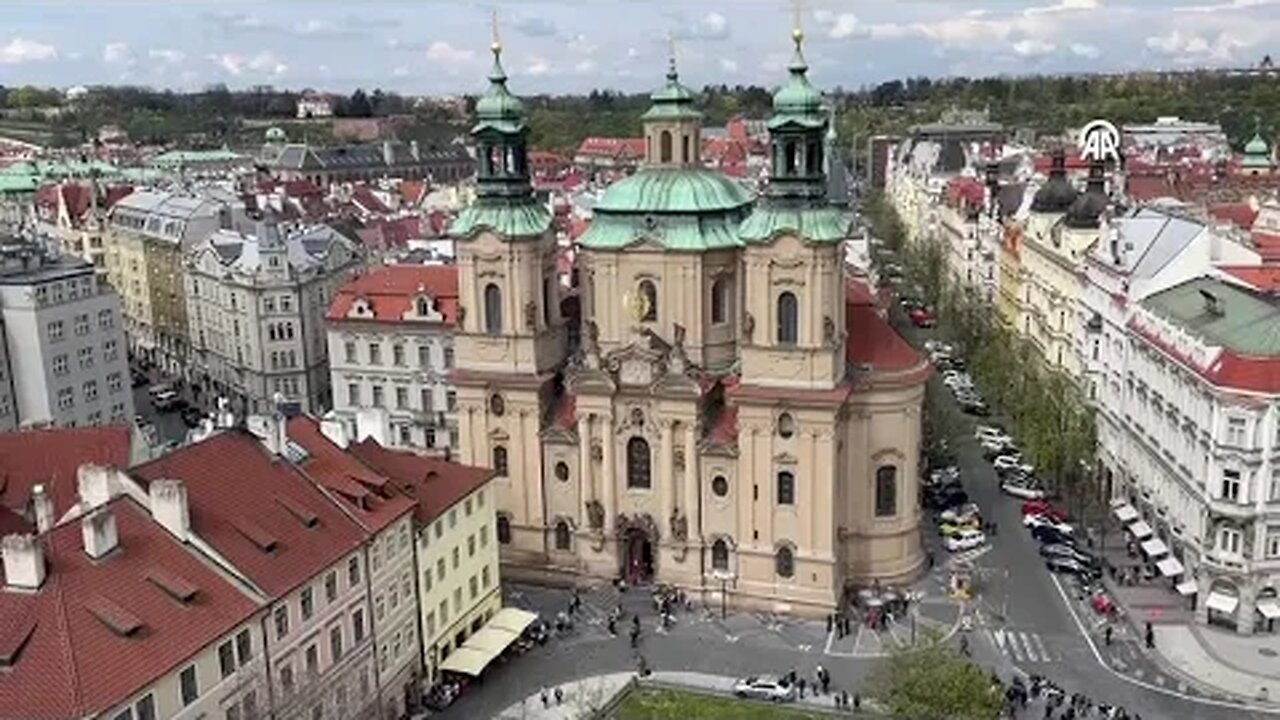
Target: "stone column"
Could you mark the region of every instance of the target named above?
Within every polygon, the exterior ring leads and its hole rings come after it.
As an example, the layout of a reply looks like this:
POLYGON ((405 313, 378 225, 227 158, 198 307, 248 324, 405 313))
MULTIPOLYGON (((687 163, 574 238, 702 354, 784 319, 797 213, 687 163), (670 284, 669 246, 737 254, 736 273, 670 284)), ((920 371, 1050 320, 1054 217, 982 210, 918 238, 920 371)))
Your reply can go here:
POLYGON ((661 437, 660 444, 658 481, 661 501, 660 506, 662 515, 657 519, 660 528, 667 529, 663 534, 670 539, 669 528, 669 521, 674 507, 676 494, 675 489, 673 451, 673 430, 672 421, 665 419, 660 421, 661 437))
POLYGON ((685 463, 684 492, 684 512, 688 523, 690 540, 700 540, 702 536, 702 519, 699 511, 700 507, 699 489, 700 483, 699 465, 696 446, 696 423, 689 423, 686 429, 684 447, 685 463))
POLYGON ((579 493, 580 505, 588 500, 595 500, 596 494, 591 469, 591 440, 590 429, 591 417, 589 413, 579 414, 577 423, 579 444, 579 493))
POLYGON ((616 472, 614 456, 614 448, 613 413, 610 411, 601 416, 602 450, 603 454, 602 501, 604 512, 604 528, 606 535, 610 535, 614 530, 617 509, 615 501, 615 476, 616 472))

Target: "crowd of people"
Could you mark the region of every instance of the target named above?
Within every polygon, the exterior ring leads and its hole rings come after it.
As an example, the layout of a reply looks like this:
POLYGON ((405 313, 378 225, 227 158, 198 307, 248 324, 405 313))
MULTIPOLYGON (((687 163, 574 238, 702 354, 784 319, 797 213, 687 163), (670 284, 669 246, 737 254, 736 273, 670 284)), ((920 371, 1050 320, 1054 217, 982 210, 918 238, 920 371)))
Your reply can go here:
POLYGON ((1033 711, 1028 711, 1028 705, 1037 702, 1043 702, 1043 719, 1048 720, 1142 720, 1139 714, 1129 712, 1122 707, 1094 701, 1083 693, 1068 693, 1052 681, 1039 675, 1030 675, 1028 682, 1017 676, 1005 687, 1004 696, 1006 715, 1011 718, 1025 717, 1034 719, 1033 711))

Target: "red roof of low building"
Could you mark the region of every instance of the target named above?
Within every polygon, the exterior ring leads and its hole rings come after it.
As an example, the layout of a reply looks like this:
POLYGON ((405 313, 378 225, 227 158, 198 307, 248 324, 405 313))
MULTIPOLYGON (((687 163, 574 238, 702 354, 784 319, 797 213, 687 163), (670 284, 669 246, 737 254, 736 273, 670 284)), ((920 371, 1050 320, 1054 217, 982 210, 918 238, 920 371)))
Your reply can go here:
POLYGON ((358 185, 352 191, 351 202, 367 214, 382 215, 392 212, 374 193, 371 189, 363 185, 358 185))
POLYGON ((1280 235, 1261 232, 1253 232, 1251 236, 1253 243, 1261 258, 1265 262, 1273 262, 1280 261, 1280 235))
POLYGON ((257 609, 256 603, 176 540, 131 499, 122 496, 105 506, 115 519, 120 548, 95 561, 85 554, 80 523, 61 525, 41 538, 48 575, 36 592, 0 592, 0 654, 15 653, 10 665, 0 673, 0 716, 33 720, 91 717, 112 709, 155 681, 170 674, 201 650, 249 620, 257 609), (178 585, 195 593, 185 600, 166 591, 165 585, 178 585))
POLYGON ((874 296, 861 280, 851 278, 846 281, 846 360, 851 365, 869 367, 874 375, 907 373, 904 382, 921 382, 927 377, 929 366, 920 354, 896 332, 878 310, 874 296))
POLYGON ((370 438, 350 446, 351 452, 367 465, 391 480, 396 488, 417 502, 415 516, 420 524, 429 524, 454 505, 487 483, 495 473, 487 468, 469 466, 440 458, 419 455, 412 452, 386 449, 370 438))
POLYGON ((107 185, 104 191, 104 199, 103 204, 104 210, 113 207, 115 203, 131 194, 134 190, 134 187, 130 185, 107 185))
POLYGON ((280 188, 286 197, 295 198, 314 197, 318 197, 322 198, 325 194, 323 189, 311 181, 304 179, 292 179, 281 181, 280 188))
POLYGON ((1219 266, 1219 269, 1225 272, 1258 290, 1264 292, 1280 293, 1280 265, 1259 265, 1255 266, 1219 266))
POLYGON ((157 479, 178 479, 184 481, 188 492, 192 530, 272 598, 281 597, 360 546, 364 539, 362 529, 291 465, 270 456, 255 437, 244 431, 227 431, 132 469, 131 474, 145 486, 157 479))
POLYGON ((1229 223, 1243 230, 1247 231, 1251 229, 1259 213, 1258 209, 1247 203, 1224 203, 1209 205, 1207 209, 1210 216, 1221 222, 1229 223))
POLYGON ((613 157, 637 158, 644 157, 646 146, 644 138, 587 137, 581 142, 577 150, 578 155, 613 157))
POLYGON ((1206 368, 1194 362, 1175 347, 1163 341, 1157 336, 1144 330, 1134 318, 1127 325, 1132 332, 1197 374, 1216 387, 1222 388, 1280 395, 1280 357, 1258 356, 1245 356, 1224 348, 1210 366, 1206 368))
POLYGON ((370 532, 377 533, 414 508, 414 502, 389 488, 387 479, 364 464, 355 456, 334 444, 321 432, 319 424, 313 417, 297 416, 287 422, 288 437, 307 451, 308 456, 297 463, 303 472, 322 486, 353 516, 370 532))
POLYGON ((412 309, 419 294, 425 293, 435 301, 437 310, 444 316, 444 325, 452 325, 457 322, 458 302, 458 274, 456 265, 426 265, 404 264, 383 266, 368 271, 341 287, 335 295, 325 318, 331 321, 349 320, 348 315, 357 298, 362 298, 369 303, 373 316, 357 318, 362 322, 404 322, 405 313, 412 309))
POLYGON ((408 208, 415 208, 421 203, 427 192, 427 185, 425 181, 415 180, 402 180, 398 187, 398 191, 402 205, 408 208))
POLYGON ((74 507, 78 500, 77 469, 86 464, 123 468, 127 468, 131 461, 129 428, 123 425, 98 427, 27 430, 0 434, 0 505, 24 516, 30 505, 32 487, 43 484, 53 501, 56 516, 61 516, 74 507))

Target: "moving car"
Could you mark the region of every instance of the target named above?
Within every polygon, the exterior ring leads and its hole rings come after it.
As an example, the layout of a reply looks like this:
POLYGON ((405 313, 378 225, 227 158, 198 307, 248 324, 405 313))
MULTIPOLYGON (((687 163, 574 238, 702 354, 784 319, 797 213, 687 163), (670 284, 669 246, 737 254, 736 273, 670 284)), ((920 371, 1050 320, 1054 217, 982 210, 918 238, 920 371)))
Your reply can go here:
POLYGON ((176 392, 169 390, 153 396, 152 401, 156 410, 162 412, 171 411, 185 405, 185 402, 180 398, 176 392))
POLYGON ((947 550, 951 552, 957 552, 982 546, 985 542, 985 536, 981 531, 975 530, 965 530, 953 535, 945 538, 943 542, 947 550))
POLYGON ((740 679, 734 686, 734 694, 741 698, 747 698, 777 702, 791 701, 796 698, 796 687, 782 683, 779 679, 763 676, 740 679))

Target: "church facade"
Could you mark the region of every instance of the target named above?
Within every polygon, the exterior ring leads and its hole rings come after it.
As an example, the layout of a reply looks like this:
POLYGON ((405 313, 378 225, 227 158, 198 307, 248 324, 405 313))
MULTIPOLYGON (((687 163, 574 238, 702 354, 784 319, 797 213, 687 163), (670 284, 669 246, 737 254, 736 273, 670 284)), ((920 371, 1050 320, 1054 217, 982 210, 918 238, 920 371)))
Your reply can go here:
POLYGON ((524 106, 508 91, 496 42, 490 91, 476 103, 477 199, 452 225, 459 268, 459 322, 455 376, 461 461, 497 469, 498 537, 506 576, 575 584, 615 579, 675 585, 705 602, 780 612, 823 614, 834 609, 849 586, 906 582, 922 570, 919 497, 921 405, 929 366, 882 320, 866 290, 846 277, 842 255, 850 218, 826 195, 830 128, 821 93, 809 83, 798 30, 789 79, 777 93, 769 126, 772 158, 768 187, 759 199, 699 160, 701 117, 673 65, 644 117, 645 161, 635 174, 609 187, 578 247, 580 326, 570 333, 555 265, 557 250, 549 214, 530 193, 524 106))

